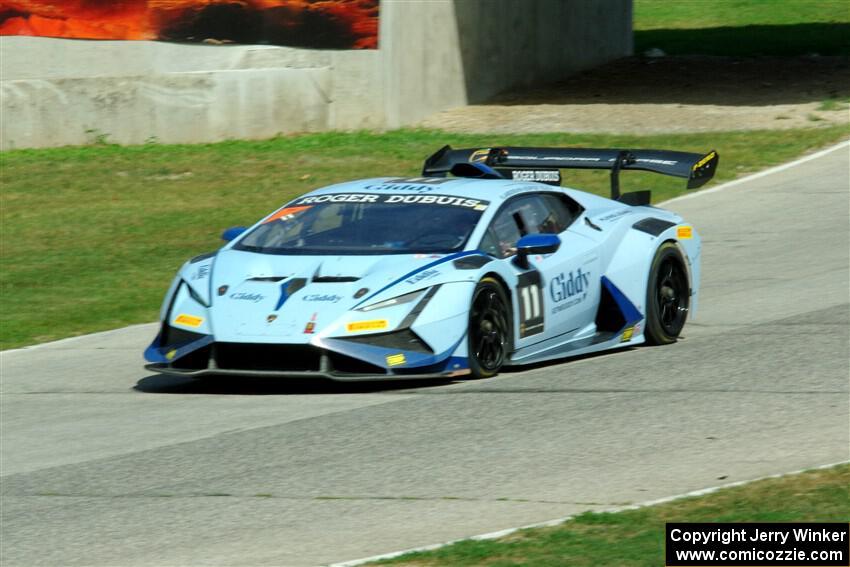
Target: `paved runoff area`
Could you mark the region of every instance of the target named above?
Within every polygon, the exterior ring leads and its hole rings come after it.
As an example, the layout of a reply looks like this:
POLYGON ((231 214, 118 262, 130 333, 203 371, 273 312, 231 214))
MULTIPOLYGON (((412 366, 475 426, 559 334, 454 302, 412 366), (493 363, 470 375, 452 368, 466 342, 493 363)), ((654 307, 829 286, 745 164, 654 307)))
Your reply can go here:
POLYGON ((143 370, 141 352, 156 331, 152 324, 2 353, 2 462, 2 565, 318 565, 368 556, 685 492, 850 459, 848 259, 850 255, 850 154, 846 143, 814 160, 667 205, 690 220, 704 236, 703 282, 699 313, 675 346, 644 347, 501 374, 495 379, 447 384, 338 385, 323 383, 229 379, 217 384, 153 375, 143 370))

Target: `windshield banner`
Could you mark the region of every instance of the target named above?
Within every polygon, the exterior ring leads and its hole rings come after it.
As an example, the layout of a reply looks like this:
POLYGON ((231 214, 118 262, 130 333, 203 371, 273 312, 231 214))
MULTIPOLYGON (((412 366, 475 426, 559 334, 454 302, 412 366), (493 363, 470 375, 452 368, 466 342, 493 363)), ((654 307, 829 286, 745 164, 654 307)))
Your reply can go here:
POLYGON ((287 208, 326 203, 367 203, 400 205, 421 204, 471 208, 478 211, 485 211, 490 202, 455 196, 426 194, 422 195, 375 194, 357 193, 346 194, 328 194, 302 197, 287 206, 287 208))

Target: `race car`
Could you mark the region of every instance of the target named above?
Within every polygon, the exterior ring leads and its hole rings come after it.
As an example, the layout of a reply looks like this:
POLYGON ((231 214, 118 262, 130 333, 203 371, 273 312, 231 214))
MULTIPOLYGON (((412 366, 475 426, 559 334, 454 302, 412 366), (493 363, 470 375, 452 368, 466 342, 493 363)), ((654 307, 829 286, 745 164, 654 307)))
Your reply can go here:
POLYGON ((296 198, 248 228, 234 227, 224 232, 226 243, 220 250, 193 258, 180 269, 162 303, 160 331, 145 352, 148 370, 185 376, 230 375, 278 377, 321 377, 345 381, 419 378, 492 377, 503 368, 647 343, 666 344, 676 341, 688 317, 694 315, 699 293, 701 240, 695 228, 676 214, 649 205, 649 191, 620 194, 619 172, 639 169, 688 179, 688 188, 700 187, 713 177, 719 158, 715 151, 703 154, 655 150, 498 147, 457 149, 446 146, 427 159, 420 178, 383 177, 335 184, 296 198), (560 186, 562 169, 607 169, 611 171, 611 199, 560 186))

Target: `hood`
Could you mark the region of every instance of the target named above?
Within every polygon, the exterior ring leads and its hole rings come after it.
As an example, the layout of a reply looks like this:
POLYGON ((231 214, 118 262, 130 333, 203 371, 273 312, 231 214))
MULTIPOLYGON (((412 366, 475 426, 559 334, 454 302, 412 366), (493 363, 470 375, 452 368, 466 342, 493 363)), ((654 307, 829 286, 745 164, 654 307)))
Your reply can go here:
POLYGON ((270 342, 280 340, 290 343, 310 343, 317 337, 347 335, 354 333, 384 332, 395 329, 416 302, 367 312, 350 310, 445 282, 452 273, 450 260, 460 255, 324 256, 284 256, 223 249, 215 260, 211 283, 211 319, 216 340, 270 342))

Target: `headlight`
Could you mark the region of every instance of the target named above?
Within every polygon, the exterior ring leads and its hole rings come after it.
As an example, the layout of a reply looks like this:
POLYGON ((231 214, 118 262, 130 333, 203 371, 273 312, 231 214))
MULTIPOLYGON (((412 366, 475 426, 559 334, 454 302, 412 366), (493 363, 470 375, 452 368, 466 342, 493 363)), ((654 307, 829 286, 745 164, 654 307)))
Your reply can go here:
POLYGON ((366 312, 378 309, 395 306, 414 301, 422 294, 424 290, 417 290, 417 291, 396 297, 357 309, 357 311, 366 312))

